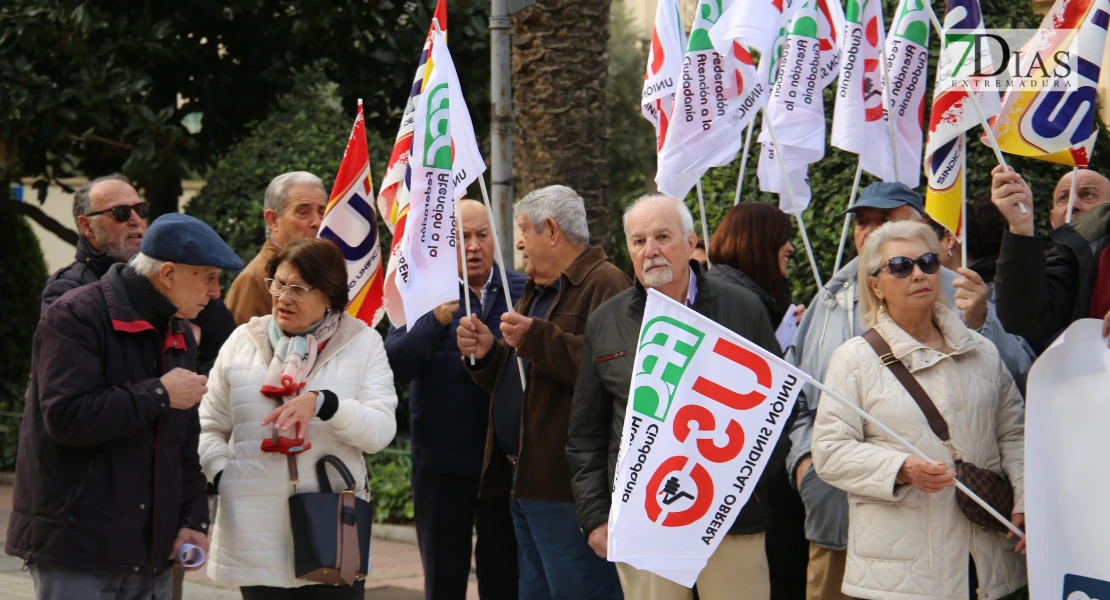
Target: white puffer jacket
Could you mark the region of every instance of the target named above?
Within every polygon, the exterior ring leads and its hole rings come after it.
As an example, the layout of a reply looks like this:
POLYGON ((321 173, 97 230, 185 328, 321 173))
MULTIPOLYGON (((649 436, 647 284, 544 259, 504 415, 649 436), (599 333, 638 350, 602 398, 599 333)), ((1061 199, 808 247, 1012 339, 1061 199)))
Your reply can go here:
MULTIPOLYGON (((257 317, 235 330, 221 350, 210 374, 209 389, 200 406, 200 461, 209 481, 222 471, 219 486, 219 501, 206 574, 219 583, 241 586, 295 587, 307 584, 294 578, 292 545, 287 500, 293 492, 285 454, 261 452, 261 442, 270 434, 271 426, 262 427, 260 422, 278 406, 278 401, 259 393, 273 353, 267 332, 271 316, 257 317)), ((311 449, 297 456, 300 492, 318 492, 315 465, 321 456, 332 454, 342 460, 355 477, 359 497, 367 498, 364 454, 377 452, 390 443, 396 432, 395 410, 397 405, 393 377, 380 335, 360 321, 343 314, 339 326, 318 357, 308 377, 305 391, 327 389, 339 396, 339 410, 326 422, 314 417, 308 426, 311 449)), ((341 479, 329 468, 333 489, 341 488, 341 479)))
MULTIPOLYGON (((820 400, 814 426, 812 452, 816 472, 823 480, 849 493, 848 557, 842 591, 849 596, 867 599, 923 600, 968 598, 968 554, 976 564, 981 599, 1001 598, 1026 584, 1025 559, 1013 551, 1015 541, 969 522, 957 506, 954 486, 936 494, 926 494, 909 485, 896 485, 895 479, 909 453, 896 441, 865 422, 851 410, 826 394, 820 400)), ((967 329, 956 315, 938 303, 934 314, 952 354, 947 355, 922 345, 900 328, 883 310, 875 327, 921 384, 947 422, 954 446, 968 462, 1007 476, 1015 490, 1015 512, 1024 512, 1023 463, 1023 402, 995 347, 980 335, 967 329)), ((932 458, 945 461, 953 471, 955 465, 950 451, 930 428, 918 405, 862 337, 853 338, 833 353, 824 383, 883 423, 932 458)))

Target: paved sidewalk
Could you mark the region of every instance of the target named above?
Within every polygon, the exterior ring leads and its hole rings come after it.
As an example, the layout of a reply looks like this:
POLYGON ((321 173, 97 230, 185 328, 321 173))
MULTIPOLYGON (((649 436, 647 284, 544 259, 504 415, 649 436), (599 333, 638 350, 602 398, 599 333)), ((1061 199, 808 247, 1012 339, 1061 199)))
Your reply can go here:
MULTIPOLYGON (((415 544, 375 538, 372 542, 372 572, 367 581, 366 599, 371 600, 422 600, 424 579, 418 550, 415 544)), ((0 554, 0 600, 33 600, 34 596, 31 574, 22 570, 23 563, 21 559, 0 554)), ((236 588, 221 585, 209 580, 203 570, 187 574, 184 589, 184 600, 237 600, 241 597, 236 588)), ((6 535, 8 520, 10 516, 12 489, 10 482, 3 480, 0 484, 0 545, 6 535)), ((468 589, 467 600, 478 600, 477 586, 472 575, 468 589)))

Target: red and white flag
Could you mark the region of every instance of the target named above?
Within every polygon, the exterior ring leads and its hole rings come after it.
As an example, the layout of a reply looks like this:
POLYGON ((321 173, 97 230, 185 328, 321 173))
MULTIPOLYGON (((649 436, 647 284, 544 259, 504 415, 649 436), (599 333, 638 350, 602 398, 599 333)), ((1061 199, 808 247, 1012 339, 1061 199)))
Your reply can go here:
POLYGON ((845 31, 841 43, 841 63, 835 103, 831 140, 833 146, 858 155, 863 170, 885 181, 894 181, 891 130, 884 104, 886 91, 884 71, 882 64, 885 32, 881 0, 846 0, 845 31))
POLYGON ((682 77, 683 55, 686 44, 685 36, 679 12, 678 0, 660 0, 658 4, 642 95, 642 110, 644 117, 655 126, 657 141, 657 152, 662 148, 667 132, 676 92, 682 77))
POLYGON ((349 302, 346 310, 350 315, 362 320, 372 327, 380 321, 383 311, 383 286, 382 257, 373 202, 374 197, 362 102, 360 98, 357 114, 319 232, 319 237, 331 239, 340 249, 346 261, 348 278, 349 302))
POLYGON ((930 26, 928 12, 920 0, 901 0, 895 12, 885 44, 884 52, 889 66, 889 86, 887 93, 890 106, 890 117, 894 119, 895 140, 898 180, 912 188, 918 187, 920 183, 924 134, 924 115, 928 77, 928 46, 930 26))

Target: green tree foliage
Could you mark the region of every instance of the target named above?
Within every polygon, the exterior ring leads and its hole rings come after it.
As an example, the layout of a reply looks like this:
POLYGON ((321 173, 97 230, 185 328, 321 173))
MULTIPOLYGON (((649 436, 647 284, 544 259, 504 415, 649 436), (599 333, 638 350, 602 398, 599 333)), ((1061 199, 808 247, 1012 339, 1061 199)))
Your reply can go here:
MULTIPOLYGON (((202 173, 257 120, 268 115, 275 99, 293 87, 293 74, 312 64, 338 85, 344 113, 353 115, 356 98, 364 98, 369 127, 391 140, 405 104, 434 5, 434 1, 358 0, 289 0, 279 4, 262 0, 229 0, 225 2, 133 2, 118 0, 92 3, 81 0, 9 0, 0 4, 0 123, 0 184, 32 177, 42 178, 42 200, 48 182, 77 174, 96 175, 121 169, 138 183, 158 214, 175 209, 182 178, 192 172, 202 173)), ((451 47, 463 81, 488 81, 488 0, 456 0, 449 3, 451 47)), ((468 85, 470 106, 488 106, 488 85, 468 85)), ((487 129, 488 113, 474 114, 479 131, 487 129)), ((9 200, 7 186, 0 186, 0 202, 9 200)))
MULTIPOLYGON (((186 208, 186 212, 211 225, 246 263, 255 256, 265 239, 265 224, 262 217, 264 192, 272 178, 284 172, 303 170, 320 176, 329 192, 337 173, 353 120, 345 111, 340 110, 335 88, 319 71, 309 70, 299 76, 292 91, 279 99, 274 110, 267 118, 249 125, 251 133, 219 157, 207 177, 207 184, 186 208)), ((391 147, 374 132, 368 130, 372 175, 380 178, 391 147)), ((388 229, 379 221, 379 229, 385 244, 389 243, 388 229)))
MULTIPOLYGON (((803 215, 823 281, 830 279, 843 221, 842 212, 846 207, 857 163, 857 156, 827 145, 824 159, 810 166, 810 174, 813 197, 810 207, 803 215)), ((1057 181, 1070 168, 1037 160, 1006 155, 1007 163, 1021 173, 1033 189, 1039 230, 1046 232, 1052 191, 1057 181)), ((712 232, 733 201, 740 161, 738 157, 731 165, 711 170, 703 180, 706 214, 712 232)), ((968 202, 990 202, 990 172, 997 164, 993 151, 977 140, 982 128, 976 127, 969 134, 967 169, 968 202)), ((993 28, 1038 28, 1042 17, 1033 13, 1029 3, 1006 0, 980 0, 987 26, 993 28)), ((791 259, 788 274, 796 303, 808 303, 817 291, 800 236, 796 230, 792 243, 797 250, 791 259)), ((743 186, 742 201, 777 202, 777 195, 760 192, 756 173, 759 150, 754 135, 743 186)), ((936 70, 936 57, 939 50, 936 34, 930 33, 929 87, 927 91, 927 107, 930 107, 936 70)), ((1105 173, 1110 172, 1110 151, 1096 148, 1090 168, 1105 173)), ((834 85, 825 90, 827 131, 831 131, 834 85)), ((884 0, 884 13, 888 26, 897 4, 894 0, 884 0)), ((850 236, 847 242, 845 263, 855 254, 850 236)), ((692 194, 687 200, 698 219, 697 198, 692 194)), ((933 7, 943 17, 944 3, 933 1, 933 7)), ((861 189, 874 180, 865 173, 861 180, 861 189)), ((919 192, 925 194, 924 174, 919 192)), ((1105 129, 1100 122, 1100 135, 1104 140, 1105 129)), ((761 125, 757 119, 757 134, 761 125)))
POLYGON ((0 363, 0 470, 11 470, 14 466, 20 420, 31 367, 31 342, 40 314, 40 292, 46 283, 47 273, 39 243, 29 224, 20 216, 10 213, 0 212, 0 228, 9 239, 6 251, 0 255, 0 289, 7 290, 5 302, 5 318, 0 321, 0 356, 5 357, 0 363))

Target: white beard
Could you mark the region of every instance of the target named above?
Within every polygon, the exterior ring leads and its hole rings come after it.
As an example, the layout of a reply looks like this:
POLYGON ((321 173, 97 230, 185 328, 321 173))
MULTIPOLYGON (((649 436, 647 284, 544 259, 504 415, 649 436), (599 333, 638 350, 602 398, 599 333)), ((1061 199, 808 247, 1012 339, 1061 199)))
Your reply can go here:
POLYGON ((673 270, 670 267, 669 261, 662 257, 652 259, 645 259, 642 272, 645 286, 651 288, 657 288, 671 282, 674 278, 673 270))

